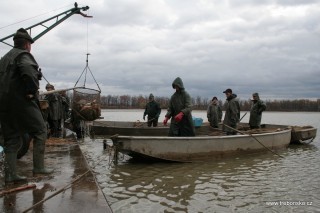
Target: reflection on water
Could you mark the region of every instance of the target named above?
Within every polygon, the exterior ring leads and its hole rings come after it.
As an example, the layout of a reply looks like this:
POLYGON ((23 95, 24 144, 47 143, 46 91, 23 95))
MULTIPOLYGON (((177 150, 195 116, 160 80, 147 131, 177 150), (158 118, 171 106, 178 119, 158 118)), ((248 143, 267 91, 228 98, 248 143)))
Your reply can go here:
MULTIPOLYGON (((280 153, 284 158, 280 158, 270 153, 254 154, 212 162, 196 163, 155 163, 151 164, 135 163, 124 160, 117 165, 112 165, 106 151, 102 150, 102 142, 98 140, 82 143, 82 149, 92 165, 104 158, 95 169, 97 180, 114 212, 316 212, 320 207, 320 180, 319 173, 320 169, 319 136, 310 146, 291 146, 280 153)), ((274 123, 298 125, 313 125, 320 129, 320 113, 270 113, 264 113, 265 123, 274 123)), ((125 120, 136 120, 143 112, 130 110, 125 113, 120 111, 119 114, 125 114, 125 120)), ((204 113, 200 111, 197 116, 201 117, 204 113)), ((118 113, 112 113, 111 117, 118 113)))

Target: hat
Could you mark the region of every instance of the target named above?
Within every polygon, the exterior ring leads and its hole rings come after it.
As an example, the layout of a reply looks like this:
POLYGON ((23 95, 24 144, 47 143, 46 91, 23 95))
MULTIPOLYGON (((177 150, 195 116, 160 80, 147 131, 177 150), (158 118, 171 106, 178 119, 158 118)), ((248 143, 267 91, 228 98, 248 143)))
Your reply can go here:
POLYGON ((218 100, 217 97, 213 97, 212 100, 213 101, 214 100, 218 100))
POLYGON ((25 29, 21 28, 19 29, 18 29, 13 38, 13 40, 21 38, 25 39, 31 42, 32 43, 34 43, 34 41, 25 29))
POLYGON ((46 86, 46 88, 54 88, 54 86, 48 83, 46 86))
POLYGON ((154 98, 154 95, 151 93, 150 92, 149 99, 154 98))
MULTIPOLYGON (((256 97, 259 101, 260 97, 259 99, 259 94, 258 93, 254 93, 253 92, 252 97, 256 97)), ((255 99, 251 98, 251 101, 255 101, 255 99)))
POLYGON ((232 93, 232 90, 229 88, 224 91, 222 92, 225 93, 232 93))

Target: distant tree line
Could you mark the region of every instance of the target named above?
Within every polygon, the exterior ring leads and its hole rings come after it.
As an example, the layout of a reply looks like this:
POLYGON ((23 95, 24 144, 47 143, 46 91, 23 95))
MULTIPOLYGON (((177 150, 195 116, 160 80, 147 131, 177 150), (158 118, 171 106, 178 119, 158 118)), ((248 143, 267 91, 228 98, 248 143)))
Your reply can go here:
MULTIPOLYGON (((148 101, 148 96, 138 95, 139 96, 121 95, 110 95, 106 96, 101 96, 101 108, 106 109, 143 109, 148 101)), ((297 100, 266 100, 265 102, 267 105, 267 111, 301 111, 320 112, 320 99, 314 100, 302 99, 297 100)), ((196 110, 206 110, 211 100, 207 98, 203 98, 198 96, 192 99, 193 109, 196 110)), ((167 108, 169 101, 169 97, 156 96, 155 99, 160 105, 163 109, 167 108)), ((240 106, 242 111, 249 111, 251 107, 252 102, 248 99, 249 100, 240 100, 240 106)), ((220 100, 219 103, 224 111, 226 102, 220 100)))

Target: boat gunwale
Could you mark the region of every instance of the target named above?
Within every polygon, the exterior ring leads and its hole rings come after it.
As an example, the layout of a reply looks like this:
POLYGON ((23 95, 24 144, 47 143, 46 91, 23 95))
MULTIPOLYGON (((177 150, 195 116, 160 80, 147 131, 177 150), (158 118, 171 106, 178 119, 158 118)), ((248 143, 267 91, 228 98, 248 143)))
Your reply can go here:
POLYGON ((161 136, 137 136, 117 135, 112 138, 119 139, 134 139, 145 140, 152 139, 171 140, 196 140, 194 139, 201 140, 205 140, 219 138, 237 138, 242 137, 240 138, 251 137, 269 135, 282 134, 288 132, 292 133, 290 128, 286 128, 281 130, 272 132, 262 133, 249 134, 241 135, 242 134, 234 135, 229 135, 209 136, 205 135, 201 136, 197 136, 183 137, 161 136))

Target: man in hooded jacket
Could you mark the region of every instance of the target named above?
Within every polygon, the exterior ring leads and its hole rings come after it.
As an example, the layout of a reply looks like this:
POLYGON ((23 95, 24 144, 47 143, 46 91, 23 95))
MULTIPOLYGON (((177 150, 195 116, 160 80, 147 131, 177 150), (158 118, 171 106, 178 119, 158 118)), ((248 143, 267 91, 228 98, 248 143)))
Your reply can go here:
POLYGON ((47 136, 47 132, 45 124, 39 105, 38 95, 39 81, 42 76, 36 61, 30 52, 33 40, 25 29, 20 28, 13 37, 14 43, 14 48, 1 58, 0 63, 0 120, 4 139, 5 167, 5 183, 21 181, 26 181, 26 177, 20 176, 16 173, 16 163, 18 150, 21 145, 20 136, 26 133, 30 135, 33 139, 33 174, 47 174, 53 171, 44 167, 44 161, 45 143, 47 136))
POLYGON ((170 98, 169 104, 165 118, 163 122, 166 126, 168 121, 171 117, 171 122, 168 136, 195 136, 195 131, 193 122, 192 117, 192 107, 191 98, 189 94, 185 90, 182 79, 178 77, 173 81, 172 86, 176 91, 170 98))
POLYGON ((146 105, 143 117, 144 121, 147 114, 148 116, 147 120, 148 119, 147 123, 148 127, 154 126, 152 127, 157 127, 158 123, 158 119, 160 115, 161 111, 160 105, 154 99, 154 95, 151 93, 149 96, 149 101, 146 105))

